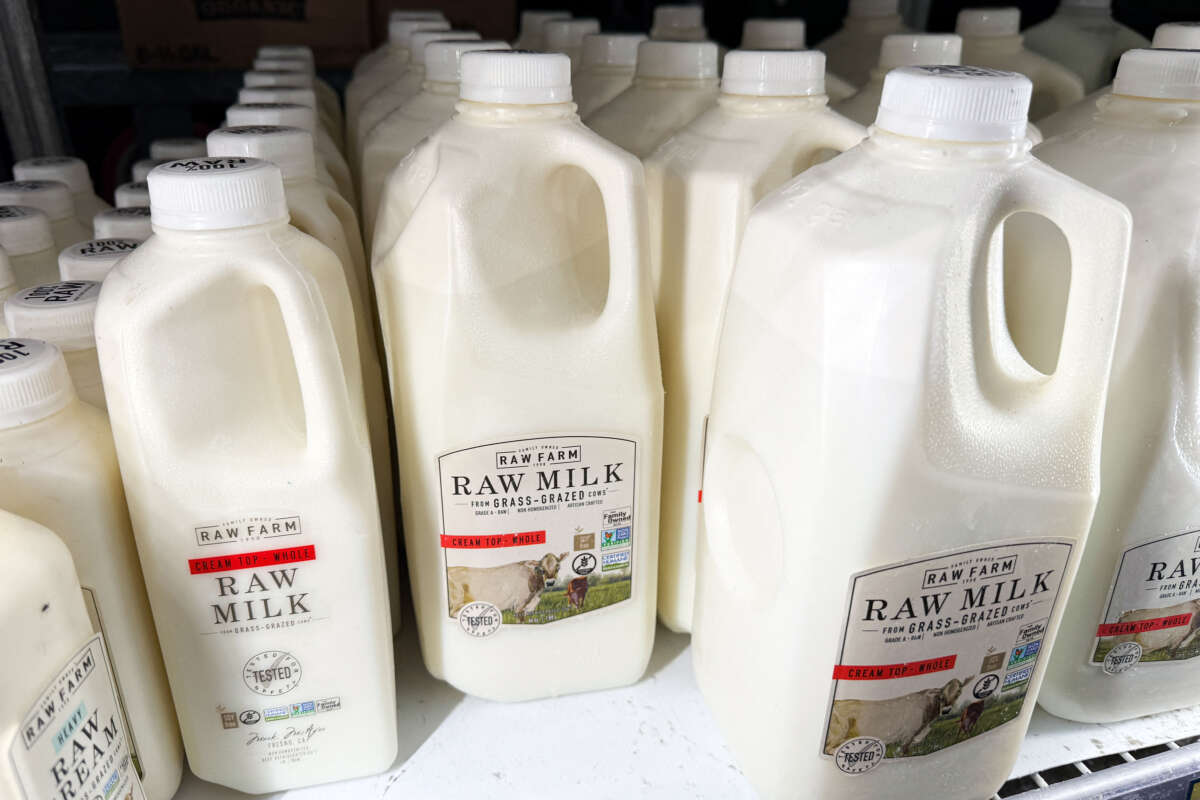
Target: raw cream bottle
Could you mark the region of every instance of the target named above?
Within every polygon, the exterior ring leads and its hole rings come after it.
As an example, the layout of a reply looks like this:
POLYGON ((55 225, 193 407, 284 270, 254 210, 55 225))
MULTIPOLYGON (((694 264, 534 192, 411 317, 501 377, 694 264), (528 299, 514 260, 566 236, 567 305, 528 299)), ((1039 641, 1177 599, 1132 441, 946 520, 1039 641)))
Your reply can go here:
POLYGON ((62 352, 76 392, 81 400, 101 410, 106 409, 94 334, 94 319, 101 285, 93 280, 50 283, 24 289, 4 301, 4 316, 10 335, 19 338, 44 340, 56 345, 62 352))

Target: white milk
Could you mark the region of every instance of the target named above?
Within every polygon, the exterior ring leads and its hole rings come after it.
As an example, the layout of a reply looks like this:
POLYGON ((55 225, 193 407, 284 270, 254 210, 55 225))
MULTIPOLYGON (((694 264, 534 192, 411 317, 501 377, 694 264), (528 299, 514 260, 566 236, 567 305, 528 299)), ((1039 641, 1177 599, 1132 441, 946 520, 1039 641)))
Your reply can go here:
POLYGON ((13 177, 19 181, 53 180, 66 184, 72 195, 76 218, 85 226, 89 226, 95 214, 110 208, 109 204, 96 196, 86 163, 82 159, 66 156, 50 156, 24 159, 13 164, 13 177))
POLYGON ((392 26, 406 20, 430 20, 448 22, 442 11, 430 10, 394 10, 389 13, 388 28, 389 38, 382 44, 360 57, 353 68, 352 77, 357 78, 375 69, 377 64, 403 54, 399 54, 390 37, 393 30, 392 26))
POLYGON ((725 311, 708 432, 692 653, 698 683, 743 772, 765 798, 989 799, 1008 777, 1021 744, 1099 491, 1100 426, 1129 240, 1129 215, 1122 206, 1031 159, 1024 126, 1032 86, 1026 77, 977 67, 904 67, 888 73, 878 119, 865 143, 799 177, 757 205, 747 224, 725 311), (1031 260, 1046 268, 1042 295, 1054 298, 1052 273, 1065 257, 1085 266, 1058 305, 1004 300, 1005 227, 1023 219, 1062 229, 1060 246, 1007 253, 1007 261, 1031 260), (1061 356, 1049 375, 1035 369, 1012 342, 1057 313, 1062 325, 1061 356))
POLYGON ((258 160, 206 158, 165 164, 149 176, 156 234, 120 263, 105 281, 95 326, 113 431, 135 534, 191 770, 199 777, 249 793, 269 792, 380 772, 395 758, 394 678, 386 581, 350 294, 338 259, 327 247, 288 225, 283 185, 276 166, 258 160), (302 741, 282 750, 272 745, 290 725, 302 733, 302 741))
POLYGON ((573 96, 580 118, 588 115, 614 98, 632 84, 636 66, 638 46, 648 38, 642 34, 591 34, 584 36, 581 52, 579 70, 573 75, 573 96))
POLYGON ((1111 0, 1062 0, 1057 11, 1049 18, 1025 30, 1023 35, 1028 49, 1041 54, 1063 65, 1081 77, 1088 93, 1110 84, 1117 61, 1123 52, 1131 49, 1149 47, 1149 41, 1138 32, 1112 19, 1111 0))
POLYGON ((891 34, 910 32, 899 13, 899 0, 850 0, 847 15, 840 30, 823 40, 816 48, 827 54, 827 69, 843 78, 855 87, 861 87, 869 81, 871 71, 876 65, 883 38, 891 34))
POLYGON ((80 400, 100 410, 106 410, 105 396, 100 373, 94 333, 94 321, 100 286, 98 282, 84 280, 51 283, 23 289, 4 300, 4 316, 7 329, 13 337, 48 341, 59 348, 69 370, 71 382, 80 400))
POLYGON ((116 188, 114 194, 115 206, 119 208, 133 206, 149 206, 148 186, 144 180, 123 183, 116 188))
POLYGON ((331 137, 339 151, 344 147, 343 130, 331 118, 318 107, 315 91, 310 87, 256 87, 239 89, 237 99, 238 104, 281 103, 306 105, 316 111, 318 124, 331 137))
POLYGON ((662 390, 648 271, 642 168, 638 162, 581 126, 570 101, 569 60, 561 54, 464 53, 459 113, 430 137, 392 176, 377 224, 374 270, 392 383, 408 562, 424 662, 433 675, 466 692, 495 700, 522 700, 629 684, 641 677, 650 656, 654 627, 662 390))
POLYGON ((204 157, 206 153, 205 140, 197 137, 174 137, 151 140, 149 147, 149 155, 150 159, 160 162, 182 159, 204 157))
POLYGON ((870 79, 856 94, 844 101, 833 106, 837 112, 863 125, 872 125, 876 116, 886 73, 892 69, 905 66, 940 65, 957 65, 961 63, 962 38, 954 34, 893 34, 884 38, 881 46, 878 66, 871 71, 870 79))
POLYGON ((706 41, 708 37, 706 28, 704 26, 702 5, 676 5, 666 4, 655 6, 653 14, 652 24, 649 34, 651 39, 663 41, 684 41, 699 42, 706 41))
POLYGON ((49 180, 0 182, 0 206, 28 206, 40 209, 48 216, 54 252, 76 242, 92 238, 90 229, 80 222, 76 215, 72 194, 65 183, 49 180))
POLYGON ((1200 205, 1195 199, 1189 175, 1200 154, 1200 52, 1133 49, 1121 59, 1112 95, 1100 101, 1095 122, 1050 141, 1036 152, 1050 164, 1127 204, 1134 217, 1134 237, 1104 426, 1100 503, 1051 666, 1038 701, 1053 714, 1078 721, 1107 722, 1193 705, 1200 695, 1196 661, 1200 648, 1191 636, 1200 620, 1200 592, 1193 573, 1200 520, 1200 483, 1193 468, 1197 448, 1192 433, 1196 387, 1191 351, 1196 340, 1194 303, 1196 255, 1194 244, 1200 205))
MULTIPOLYGON (((751 18, 744 21, 740 49, 745 50, 806 50, 806 25, 804 20, 799 18, 751 18)), ((857 88, 839 76, 827 73, 825 77, 825 93, 830 98, 830 102, 835 103, 854 94, 857 88)))
POLYGON ((558 19, 567 19, 572 16, 569 12, 561 10, 522 10, 520 17, 520 24, 518 37, 513 43, 514 49, 538 51, 544 49, 543 26, 546 21, 558 19))
POLYGON ((102 281, 121 259, 140 245, 141 241, 136 239, 109 238, 84 241, 65 249, 58 255, 59 275, 62 281, 102 281))
POLYGON ((133 182, 144 182, 150 172, 157 166, 166 160, 160 159, 146 158, 136 161, 131 168, 131 178, 133 182))
POLYGON ((690 631, 695 578, 695 543, 701 515, 699 501, 705 430, 720 323, 728 284, 746 218, 757 201, 816 162, 856 145, 866 134, 865 129, 829 110, 823 90, 824 55, 814 51, 733 51, 726 56, 719 102, 646 158, 652 249, 652 270, 666 401, 663 452, 658 615, 671 630, 690 631))
MULTIPOLYGON (((387 574, 391 619, 394 631, 400 624, 397 520, 393 484, 391 443, 388 425, 388 409, 380 357, 376 347, 375 318, 360 231, 353 209, 335 191, 317 183, 311 135, 301 129, 272 126, 247 126, 221 129, 210 133, 207 140, 210 156, 246 156, 270 161, 279 167, 283 180, 290 224, 328 247, 338 256, 353 301, 355 329, 368 422, 387 574)), ((330 296, 326 301, 332 305, 338 298, 330 296)))
POLYGON ((8 255, 11 269, 18 287, 25 287, 55 281, 57 273, 56 250, 49 218, 43 210, 29 206, 11 205, 0 205, 0 245, 8 255))
POLYGON ((544 48, 547 52, 563 53, 569 57, 573 75, 578 69, 581 62, 583 40, 585 36, 599 33, 600 27, 598 19, 593 18, 552 19, 544 23, 542 36, 544 48))
POLYGON ((344 119, 338 94, 331 85, 317 75, 315 61, 311 49, 304 45, 269 45, 260 47, 253 65, 253 70, 277 70, 303 73, 307 85, 311 86, 316 94, 319 107, 340 125, 344 125, 344 119))
POLYGON ((1084 84, 1080 77, 1064 66, 1024 47, 1023 36, 1019 33, 1020 9, 1013 7, 1001 8, 969 8, 959 11, 955 32, 962 37, 962 64, 1018 72, 1027 76, 1033 83, 1033 95, 1030 108, 1030 119, 1035 122, 1082 99, 1084 94, 1084 84))
POLYGON ((680 42, 646 41, 639 45, 635 78, 631 86, 587 118, 587 126, 614 143, 641 158, 648 156, 661 144, 715 104, 719 86, 716 44, 709 42, 680 42))
POLYGON ((70 554, 63 542, 41 525, 0 510, 0 610, 0 636, 4 640, 5 656, 0 662, 0 795, 6 798, 113 797, 123 800, 145 800, 129 750, 126 728, 101 636, 94 636, 70 554), (89 770, 90 758, 114 765, 112 770, 89 770))
POLYGON ((128 206, 108 210, 97 214, 93 220, 94 238, 123 238, 143 240, 152 234, 151 212, 148 206, 128 206))
POLYGON ((92 629, 103 634, 109 653, 135 768, 149 800, 170 800, 178 787, 183 769, 182 745, 132 533, 109 425, 104 415, 78 399, 62 355, 56 347, 29 338, 0 340, 0 488, 0 507, 57 531, 72 553, 92 629))

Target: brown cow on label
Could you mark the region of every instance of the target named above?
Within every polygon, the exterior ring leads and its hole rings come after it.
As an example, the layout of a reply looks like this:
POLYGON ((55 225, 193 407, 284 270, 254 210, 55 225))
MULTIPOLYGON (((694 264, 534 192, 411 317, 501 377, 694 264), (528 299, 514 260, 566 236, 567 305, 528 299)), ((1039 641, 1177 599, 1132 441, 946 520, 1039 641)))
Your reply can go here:
POLYGON ((568 607, 582 612, 588 589, 588 581, 587 577, 575 577, 569 582, 567 590, 568 607))

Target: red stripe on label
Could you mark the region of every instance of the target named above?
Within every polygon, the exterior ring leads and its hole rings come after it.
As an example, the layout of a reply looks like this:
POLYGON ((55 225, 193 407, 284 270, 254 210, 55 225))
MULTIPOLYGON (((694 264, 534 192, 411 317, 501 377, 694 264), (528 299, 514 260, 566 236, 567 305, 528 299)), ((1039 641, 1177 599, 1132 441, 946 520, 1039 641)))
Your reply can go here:
POLYGON ((1098 625, 1097 636, 1104 637, 1133 634, 1185 626, 1190 623, 1193 615, 1190 613, 1149 619, 1098 625))
POLYGON ((832 677, 836 680, 886 680, 910 677, 950 670, 955 667, 957 655, 950 655, 942 657, 912 662, 883 665, 835 665, 832 677))
POLYGON ((541 545, 546 543, 546 530, 490 535, 441 535, 441 547, 448 549, 485 549, 532 545, 541 545))
POLYGON ((703 494, 703 490, 701 489, 702 490, 698 490, 698 503, 702 503, 703 494))
POLYGON ((189 571, 192 575, 232 571, 316 560, 315 545, 302 546, 193 559, 188 560, 189 571))

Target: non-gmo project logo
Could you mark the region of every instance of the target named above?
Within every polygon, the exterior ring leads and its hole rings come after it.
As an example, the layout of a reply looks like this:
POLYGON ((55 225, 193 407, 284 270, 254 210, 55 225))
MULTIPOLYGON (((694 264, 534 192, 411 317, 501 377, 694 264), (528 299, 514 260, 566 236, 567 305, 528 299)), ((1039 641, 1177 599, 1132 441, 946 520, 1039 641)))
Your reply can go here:
POLYGON ((243 679, 248 688, 261 695, 276 696, 284 694, 295 688, 300 681, 302 674, 300 662, 291 654, 281 651, 265 651, 254 656, 247 662, 243 670, 243 679))
POLYGON ((262 719, 260 712, 254 709, 246 709, 238 716, 242 725, 253 725, 258 723, 262 719))

